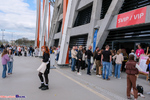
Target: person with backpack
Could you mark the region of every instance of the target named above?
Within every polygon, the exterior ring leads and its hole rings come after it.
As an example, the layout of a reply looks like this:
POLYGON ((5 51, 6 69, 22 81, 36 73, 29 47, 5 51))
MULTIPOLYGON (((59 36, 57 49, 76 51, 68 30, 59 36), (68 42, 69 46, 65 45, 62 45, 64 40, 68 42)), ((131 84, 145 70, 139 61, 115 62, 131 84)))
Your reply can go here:
POLYGON ((8 61, 7 65, 8 63, 8 75, 12 74, 13 66, 13 54, 12 49, 9 49, 8 54, 10 61, 8 61))
POLYGON ((38 76, 39 76, 41 83, 41 87, 40 85, 39 89, 44 90, 45 90, 49 89, 48 85, 49 81, 48 76, 50 69, 50 59, 49 61, 50 57, 50 53, 49 50, 47 46, 42 46, 41 48, 43 53, 43 57, 41 66, 37 69, 39 72, 38 76), (44 80, 42 75, 44 74, 46 84, 44 84, 44 80))
POLYGON ((10 61, 10 60, 7 54, 7 49, 4 49, 2 55, 1 54, 2 60, 3 70, 2 74, 2 78, 5 78, 6 76, 7 66, 7 62, 10 61))
POLYGON ((121 79, 120 75, 120 71, 122 64, 122 63, 124 60, 124 58, 120 51, 118 50, 116 55, 112 57, 114 58, 112 59, 116 59, 115 62, 116 63, 115 68, 115 78, 121 79))
POLYGON ((131 88, 133 88, 134 96, 135 100, 137 100, 138 96, 138 91, 136 87, 136 84, 137 76, 139 72, 137 68, 136 67, 136 63, 138 62, 134 61, 134 55, 130 55, 129 58, 128 63, 127 61, 126 66, 127 80, 127 98, 130 99, 131 99, 130 92, 131 94, 131 88))

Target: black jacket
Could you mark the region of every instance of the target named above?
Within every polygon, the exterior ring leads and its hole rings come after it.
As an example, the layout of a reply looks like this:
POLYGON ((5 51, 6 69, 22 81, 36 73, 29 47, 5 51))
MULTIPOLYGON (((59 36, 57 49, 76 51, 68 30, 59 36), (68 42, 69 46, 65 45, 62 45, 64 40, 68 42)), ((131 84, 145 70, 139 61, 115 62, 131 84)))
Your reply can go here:
POLYGON ((80 49, 77 54, 77 58, 78 60, 81 59, 82 61, 83 53, 80 49))
POLYGON ((87 50, 86 55, 87 55, 87 59, 91 59, 91 56, 93 56, 93 52, 92 54, 91 50, 87 50))
POLYGON ((47 63, 48 61, 49 63, 48 62, 47 67, 44 73, 47 73, 48 75, 50 68, 50 61, 49 61, 50 55, 49 54, 44 52, 43 58, 43 62, 47 63))

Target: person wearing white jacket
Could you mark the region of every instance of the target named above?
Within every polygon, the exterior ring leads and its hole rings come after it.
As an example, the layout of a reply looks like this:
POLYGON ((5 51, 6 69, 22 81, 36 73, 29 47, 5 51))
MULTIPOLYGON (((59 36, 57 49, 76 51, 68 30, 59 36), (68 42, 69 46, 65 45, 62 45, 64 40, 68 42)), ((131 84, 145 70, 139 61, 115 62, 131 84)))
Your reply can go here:
POLYGON ((121 54, 119 50, 118 49, 117 54, 112 58, 115 59, 116 59, 115 62, 116 63, 115 68, 115 78, 121 79, 120 75, 120 71, 122 64, 122 63, 124 59, 123 55, 121 54))

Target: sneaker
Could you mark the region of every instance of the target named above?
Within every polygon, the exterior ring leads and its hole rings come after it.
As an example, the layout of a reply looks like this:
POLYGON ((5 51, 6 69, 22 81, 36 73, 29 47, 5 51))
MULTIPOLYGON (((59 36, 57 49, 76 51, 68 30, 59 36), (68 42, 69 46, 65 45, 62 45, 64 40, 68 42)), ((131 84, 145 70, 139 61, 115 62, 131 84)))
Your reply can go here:
POLYGON ((106 79, 109 80, 110 80, 110 78, 106 79))
POLYGON ((45 86, 40 89, 42 90, 48 90, 50 88, 47 86, 45 86))
POLYGON ((99 75, 99 77, 102 77, 102 75, 99 75))
POLYGON ((91 73, 86 74, 89 75, 91 75, 91 73))
POLYGON ((114 78, 117 78, 115 75, 114 78))
POLYGON ((131 97, 127 97, 127 99, 133 99, 131 97))
POLYGON ((40 85, 39 89, 42 89, 43 86, 44 88, 45 84, 43 83, 41 83, 41 87, 40 85))
POLYGON ((95 75, 98 77, 99 77, 99 75, 95 75))
POLYGON ((122 77, 118 78, 118 79, 122 79, 120 78, 122 77))
POLYGON ((77 75, 83 75, 81 73, 77 73, 77 75))

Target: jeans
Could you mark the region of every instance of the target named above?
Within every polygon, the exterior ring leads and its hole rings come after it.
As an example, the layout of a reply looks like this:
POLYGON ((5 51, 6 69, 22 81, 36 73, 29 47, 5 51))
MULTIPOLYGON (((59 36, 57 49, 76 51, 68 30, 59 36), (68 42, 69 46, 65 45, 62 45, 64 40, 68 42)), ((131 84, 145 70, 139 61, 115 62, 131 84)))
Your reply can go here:
POLYGON ((76 71, 75 70, 76 59, 74 58, 72 58, 72 66, 71 67, 72 71, 76 71))
POLYGON ((119 79, 120 77, 120 73, 121 65, 123 64, 116 64, 115 67, 115 76, 117 79, 117 75, 119 79))
POLYGON ((103 61, 103 74, 102 72, 103 76, 103 79, 105 79, 105 69, 106 71, 106 79, 108 79, 109 72, 110 62, 107 62, 103 61))
POLYGON ((91 60, 89 59, 87 59, 88 64, 87 73, 88 74, 92 73, 90 72, 91 66, 91 60))
POLYGON ((3 65, 3 67, 2 78, 5 78, 6 77, 7 65, 3 65))
POLYGON ((59 54, 58 52, 56 59, 57 62, 59 58, 59 54))
POLYGON ((109 72, 109 76, 112 76, 112 60, 110 63, 109 72))
POLYGON ((31 50, 30 52, 30 56, 33 56, 33 52, 31 50))
POLYGON ((12 73, 13 67, 13 63, 14 62, 10 61, 6 64, 8 64, 8 73, 12 73))

